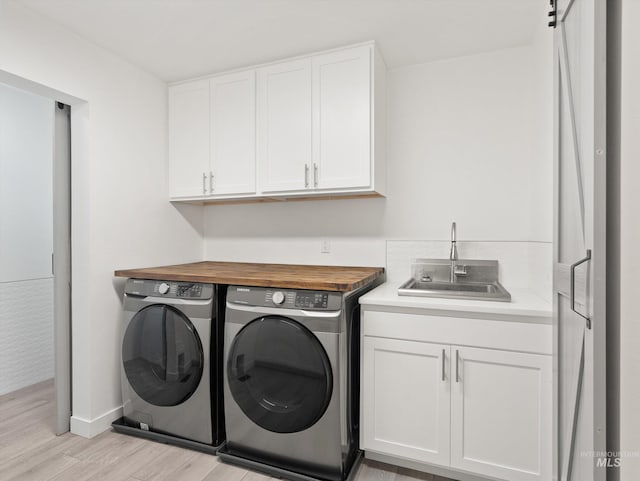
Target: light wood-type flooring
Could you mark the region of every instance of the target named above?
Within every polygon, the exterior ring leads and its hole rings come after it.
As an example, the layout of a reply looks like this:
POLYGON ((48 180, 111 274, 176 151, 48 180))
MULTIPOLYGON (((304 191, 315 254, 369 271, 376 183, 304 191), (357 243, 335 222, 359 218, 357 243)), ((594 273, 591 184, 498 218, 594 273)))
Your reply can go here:
MULTIPOLYGON (((101 434, 92 439, 88 439, 68 433, 61 436, 54 436, 54 392, 53 381, 47 381, 0 397, 0 480, 49 481, 161 481, 266 481, 274 478, 223 463, 215 456, 108 431, 101 434)), ((360 467, 356 481, 452 481, 448 479, 366 460, 360 467)))

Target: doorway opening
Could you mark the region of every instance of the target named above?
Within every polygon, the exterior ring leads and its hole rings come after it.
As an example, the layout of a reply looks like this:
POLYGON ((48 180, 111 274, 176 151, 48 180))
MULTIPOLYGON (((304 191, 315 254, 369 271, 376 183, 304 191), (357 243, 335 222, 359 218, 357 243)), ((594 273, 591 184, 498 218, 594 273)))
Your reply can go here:
POLYGON ((29 87, 28 81, 0 83, 0 222, 0 325, 5 333, 0 340, 0 357, 3 370, 0 382, 0 399, 6 400, 29 394, 39 396, 51 407, 55 406, 55 422, 51 427, 56 435, 69 431, 71 408, 71 197, 71 107, 29 87))

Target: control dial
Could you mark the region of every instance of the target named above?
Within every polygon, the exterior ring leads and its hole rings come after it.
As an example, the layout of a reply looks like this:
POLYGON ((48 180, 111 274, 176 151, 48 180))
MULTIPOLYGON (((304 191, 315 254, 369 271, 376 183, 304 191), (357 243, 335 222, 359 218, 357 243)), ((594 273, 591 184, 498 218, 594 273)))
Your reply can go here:
POLYGON ((279 291, 277 291, 273 293, 272 299, 274 304, 279 305, 283 304, 285 300, 285 296, 283 292, 279 291))
POLYGON ((167 283, 162 282, 158 287, 158 290, 160 294, 164 295, 168 293, 170 289, 170 285, 167 283))

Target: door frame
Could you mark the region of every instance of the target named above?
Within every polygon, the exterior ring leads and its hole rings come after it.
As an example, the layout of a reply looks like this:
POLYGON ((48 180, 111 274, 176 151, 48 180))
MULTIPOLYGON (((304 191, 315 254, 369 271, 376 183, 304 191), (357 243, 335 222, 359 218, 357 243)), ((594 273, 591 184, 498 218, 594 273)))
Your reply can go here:
POLYGON ((71 405, 71 210, 71 106, 58 102, 54 102, 54 144, 53 167, 53 251, 52 267, 54 279, 54 375, 56 406, 56 423, 55 432, 58 436, 70 430, 71 405))

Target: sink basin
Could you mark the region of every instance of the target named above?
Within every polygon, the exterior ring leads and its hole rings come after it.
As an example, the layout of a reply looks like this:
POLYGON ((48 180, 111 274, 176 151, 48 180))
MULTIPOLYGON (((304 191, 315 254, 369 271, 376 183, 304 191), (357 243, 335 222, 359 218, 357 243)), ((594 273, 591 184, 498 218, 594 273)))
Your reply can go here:
POLYGON ((404 296, 410 296, 433 297, 478 300, 488 300, 495 301, 510 302, 511 296, 499 282, 462 282, 422 281, 414 279, 410 279, 399 287, 398 294, 404 296))

